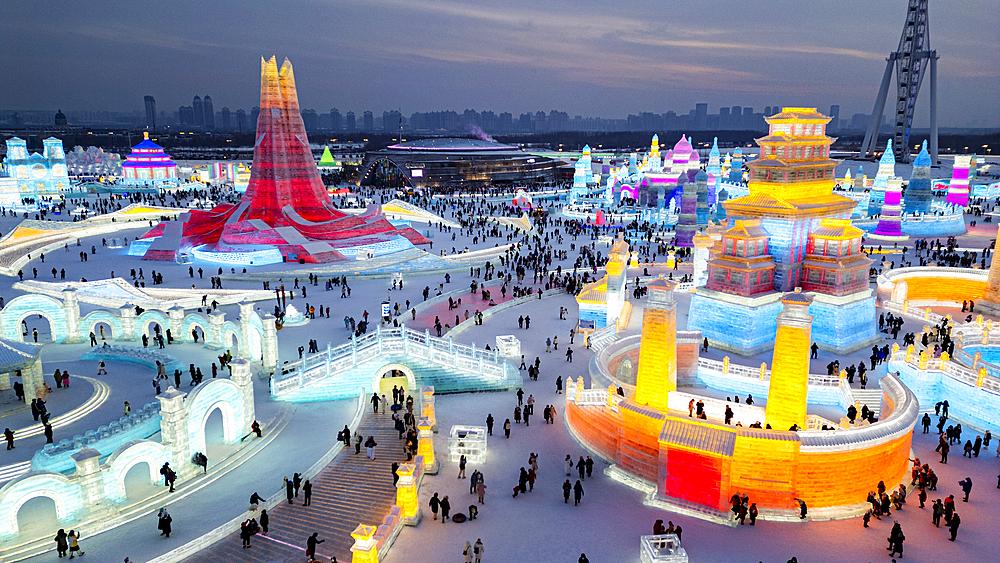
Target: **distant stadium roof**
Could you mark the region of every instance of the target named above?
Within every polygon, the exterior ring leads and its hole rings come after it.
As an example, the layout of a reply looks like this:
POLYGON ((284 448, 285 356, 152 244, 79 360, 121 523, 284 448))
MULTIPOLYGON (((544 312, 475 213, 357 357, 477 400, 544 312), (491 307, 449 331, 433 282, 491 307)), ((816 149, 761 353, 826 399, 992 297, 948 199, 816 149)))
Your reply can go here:
POLYGON ((420 140, 403 142, 388 146, 387 150, 422 151, 500 151, 519 150, 519 147, 476 139, 456 138, 432 138, 420 140))

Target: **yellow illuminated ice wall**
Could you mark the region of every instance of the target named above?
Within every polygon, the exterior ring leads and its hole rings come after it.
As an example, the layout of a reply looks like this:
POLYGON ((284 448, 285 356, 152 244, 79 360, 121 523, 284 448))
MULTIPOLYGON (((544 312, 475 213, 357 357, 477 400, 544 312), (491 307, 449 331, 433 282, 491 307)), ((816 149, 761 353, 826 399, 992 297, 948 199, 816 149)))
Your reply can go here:
POLYGON ((808 310, 812 300, 811 296, 796 291, 784 295, 781 300, 784 305, 784 309, 777 319, 777 328, 765 418, 766 422, 775 430, 787 430, 795 424, 799 428, 805 428, 807 404, 811 328, 813 319, 808 310))
POLYGON ((642 333, 640 343, 639 361, 636 379, 635 402, 662 411, 667 411, 668 393, 676 389, 677 360, 676 355, 676 302, 673 295, 675 284, 661 277, 647 284, 649 296, 643 314, 642 333))

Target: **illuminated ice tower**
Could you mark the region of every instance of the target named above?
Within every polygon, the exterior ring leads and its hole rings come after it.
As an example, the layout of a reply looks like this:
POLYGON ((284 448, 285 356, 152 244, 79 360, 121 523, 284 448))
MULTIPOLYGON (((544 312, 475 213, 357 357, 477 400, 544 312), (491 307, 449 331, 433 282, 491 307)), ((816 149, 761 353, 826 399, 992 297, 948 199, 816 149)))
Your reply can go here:
POLYGON ((675 246, 693 247, 693 237, 698 227, 697 209, 698 201, 697 191, 694 183, 689 183, 685 184, 686 174, 682 174, 678 180, 678 187, 682 192, 680 211, 677 225, 675 231, 675 246))
POLYGON ((706 167, 706 171, 709 176, 708 183, 708 201, 709 205, 715 205, 717 202, 717 196, 719 188, 719 183, 722 177, 721 154, 717 142, 717 136, 713 140, 713 145, 710 151, 706 167))
POLYGON ((586 184, 590 185, 595 183, 593 172, 592 151, 589 145, 585 145, 583 149, 581 159, 584 163, 585 179, 586 184))
POLYGON ((766 422, 775 430, 789 430, 793 425, 800 429, 806 429, 807 402, 811 337, 811 331, 813 316, 809 314, 809 307, 813 300, 811 296, 796 292, 784 294, 781 301, 785 308, 777 318, 777 327, 765 415, 766 422))
POLYGON ((895 170, 895 157, 892 148, 892 139, 888 139, 886 149, 879 161, 879 167, 873 182, 869 207, 869 214, 878 214, 885 199, 885 194, 888 184, 888 179, 894 176, 895 170))
POLYGON ((634 401, 663 412, 667 411, 668 393, 676 390, 677 362, 676 339, 676 309, 677 303, 673 295, 674 283, 661 277, 647 284, 649 296, 644 309, 634 401))
POLYGON ((743 154, 741 148, 737 147, 732 154, 730 164, 729 183, 741 184, 743 180, 743 154))
POLYGON ((925 140, 918 155, 913 162, 913 169, 910 181, 906 190, 906 196, 904 202, 905 214, 927 214, 931 212, 932 192, 930 174, 931 160, 927 148, 927 141, 925 140))
POLYGON ((950 182, 946 198, 946 203, 960 207, 967 207, 969 203, 969 172, 971 167, 972 155, 955 155, 952 178, 950 182))
POLYGON ((574 164, 574 170, 573 183, 570 192, 570 202, 574 203, 586 195, 586 177, 585 164, 581 158, 574 164))
POLYGON ((651 171, 658 172, 664 167, 659 152, 659 142, 658 135, 654 134, 651 141, 651 148, 648 156, 649 170, 651 171))
MULTIPOLYGON (((829 158, 829 149, 834 139, 825 135, 825 126, 832 118, 821 114, 814 108, 787 107, 777 114, 767 118, 770 134, 756 140, 760 146, 760 158, 750 162, 749 195, 726 202, 725 206, 728 216, 740 218, 760 218, 764 229, 771 235, 770 248, 777 267, 774 283, 775 291, 789 291, 798 285, 801 262, 804 255, 809 233, 825 218, 848 218, 855 204, 853 200, 833 193, 834 173, 837 163, 829 158)), ((734 158, 733 169, 738 169, 734 158)))
POLYGON ((869 233, 868 238, 881 241, 900 242, 907 240, 908 236, 902 233, 901 226, 901 212, 902 180, 898 177, 890 177, 888 181, 886 190, 884 194, 884 202, 881 209, 879 222, 875 230, 869 233))
POLYGON ((700 227, 706 227, 711 220, 709 202, 708 174, 703 170, 699 170, 695 176, 696 204, 696 211, 697 225, 700 227))

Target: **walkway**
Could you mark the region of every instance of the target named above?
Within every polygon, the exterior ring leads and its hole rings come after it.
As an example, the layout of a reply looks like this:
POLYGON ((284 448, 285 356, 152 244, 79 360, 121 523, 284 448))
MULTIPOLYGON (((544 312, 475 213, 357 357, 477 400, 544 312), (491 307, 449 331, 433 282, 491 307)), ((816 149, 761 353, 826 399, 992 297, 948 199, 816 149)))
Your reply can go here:
POLYGON ((312 504, 307 507, 302 507, 302 492, 293 506, 283 502, 269 511, 270 521, 268 536, 256 535, 251 539, 252 549, 245 550, 237 533, 192 557, 188 561, 229 561, 268 562, 303 561, 306 539, 314 532, 319 532, 319 538, 326 541, 319 546, 318 554, 328 561, 334 556, 343 563, 352 559, 350 548, 354 543, 350 533, 360 524, 379 525, 395 501, 395 489, 392 485, 391 462, 404 463, 405 457, 398 434, 391 426, 390 414, 368 414, 361 420, 359 431, 364 437, 374 436, 377 443, 375 461, 369 460, 363 448, 360 455, 356 455, 354 447, 346 448, 312 480, 312 504))

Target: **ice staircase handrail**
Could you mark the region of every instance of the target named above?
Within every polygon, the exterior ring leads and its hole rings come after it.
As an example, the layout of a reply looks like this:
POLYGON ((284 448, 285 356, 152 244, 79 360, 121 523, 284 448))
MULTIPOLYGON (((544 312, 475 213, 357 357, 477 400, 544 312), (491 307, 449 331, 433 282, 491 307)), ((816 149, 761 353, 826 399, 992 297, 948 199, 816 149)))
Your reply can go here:
POLYGON ((308 356, 296 362, 283 365, 281 373, 276 375, 271 384, 272 396, 281 396, 316 382, 342 373, 385 354, 395 352, 460 371, 504 381, 517 372, 497 350, 487 350, 471 345, 456 343, 449 337, 440 338, 431 336, 428 329, 422 332, 402 326, 384 329, 377 324, 376 331, 359 337, 353 336, 348 343, 335 347, 328 346, 326 351, 308 356))

